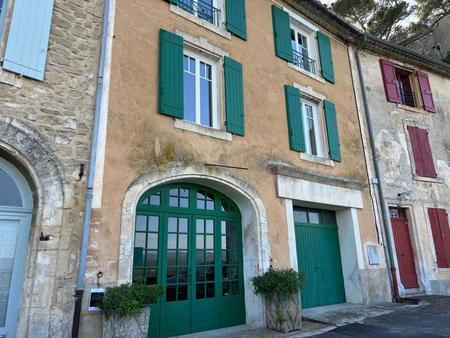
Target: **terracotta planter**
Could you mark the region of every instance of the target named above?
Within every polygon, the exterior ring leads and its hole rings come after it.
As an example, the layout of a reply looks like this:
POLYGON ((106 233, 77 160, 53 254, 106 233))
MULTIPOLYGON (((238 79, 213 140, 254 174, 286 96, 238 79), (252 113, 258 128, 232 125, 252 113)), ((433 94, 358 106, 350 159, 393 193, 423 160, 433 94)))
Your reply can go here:
POLYGON ((119 318, 115 316, 110 317, 107 321, 103 316, 103 338, 127 338, 131 337, 136 338, 147 338, 148 332, 150 309, 151 308, 147 307, 136 317, 125 317, 119 318))
POLYGON ((265 297, 266 301, 266 316, 268 328, 285 333, 290 331, 299 330, 301 327, 301 308, 298 294, 294 294, 287 298, 283 298, 277 295, 269 296, 265 297))

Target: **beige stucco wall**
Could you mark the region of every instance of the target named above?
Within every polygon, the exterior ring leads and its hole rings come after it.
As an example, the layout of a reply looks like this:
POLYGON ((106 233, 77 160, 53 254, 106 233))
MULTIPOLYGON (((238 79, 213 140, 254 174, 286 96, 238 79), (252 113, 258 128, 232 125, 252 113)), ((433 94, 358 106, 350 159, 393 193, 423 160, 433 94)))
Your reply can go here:
MULTIPOLYGON (((208 30, 170 11, 170 5, 162 0, 134 0, 125 2, 117 2, 115 22, 115 35, 112 55, 109 111, 101 206, 94 210, 86 278, 86 285, 96 285, 96 272, 104 272, 100 283, 105 286, 117 283, 121 227, 124 199, 129 187, 141 177, 170 174, 175 163, 182 167, 194 167, 213 176, 233 175, 256 191, 267 212, 268 241, 273 265, 277 267, 290 267, 286 213, 284 200, 277 197, 276 178, 267 167, 269 161, 287 163, 301 170, 310 170, 328 176, 338 176, 359 182, 362 187, 363 209, 357 209, 357 215, 362 245, 369 242, 378 244, 377 231, 374 223, 350 69, 347 46, 332 36, 332 46, 336 84, 320 82, 289 67, 287 63, 275 56, 272 26, 271 0, 247 0, 247 24, 248 42, 233 36, 229 39, 208 30), (245 137, 233 136, 230 142, 174 128, 174 120, 157 112, 158 89, 158 53, 160 28, 173 32, 177 30, 203 39, 226 52, 229 56, 243 64, 245 111, 245 137), (283 85, 295 83, 312 88, 336 104, 338 125, 340 132, 342 162, 332 167, 301 160, 299 153, 289 150, 288 134, 283 85), (246 168, 242 169, 221 169, 204 165, 209 163, 246 168)), ((372 290, 379 298, 389 299, 384 261, 377 269, 369 270, 365 248, 363 254, 366 292, 365 301, 370 301, 372 290)), ((83 307, 82 332, 87 337, 100 327, 99 315, 87 313, 83 307)), ((223 107, 218 114, 224 115, 223 107)), ((322 28, 329 36, 333 35, 322 28)))
MULTIPOLYGON (((450 85, 450 79, 421 69, 428 74, 437 112, 432 114, 421 109, 412 109, 393 103, 387 102, 379 62, 381 56, 366 52, 362 52, 361 59, 369 106, 373 127, 378 158, 386 201, 389 206, 398 206, 407 208, 410 234, 421 292, 437 294, 448 294, 450 289, 450 270, 437 268, 436 258, 427 208, 442 208, 450 210, 450 134, 448 129, 449 119, 449 111, 448 104, 450 97, 448 89, 450 85), (407 130, 408 124, 428 130, 434 163, 438 177, 436 180, 419 178, 415 174, 413 157, 407 130), (403 194, 400 199, 398 194, 403 194)), ((362 122, 365 123, 362 96, 361 98, 359 79, 355 85, 357 89, 359 106, 361 110, 362 122)), ((418 69, 409 64, 392 59, 394 63, 412 70, 418 69)), ((353 73, 358 80, 356 63, 354 63, 353 73)), ((367 151, 368 159, 372 155, 367 151)), ((400 291, 405 292, 401 284, 400 291)))

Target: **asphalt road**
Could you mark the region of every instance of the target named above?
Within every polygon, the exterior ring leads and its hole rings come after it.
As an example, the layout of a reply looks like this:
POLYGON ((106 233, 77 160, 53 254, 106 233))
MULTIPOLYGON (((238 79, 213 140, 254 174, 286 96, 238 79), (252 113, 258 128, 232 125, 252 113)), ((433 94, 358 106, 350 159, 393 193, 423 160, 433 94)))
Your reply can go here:
POLYGON ((413 308, 405 308, 386 315, 366 319, 364 322, 352 324, 340 327, 326 333, 314 337, 323 338, 341 338, 354 337, 377 338, 404 337, 426 338, 439 337, 450 337, 450 297, 434 297, 425 299, 426 303, 413 308))

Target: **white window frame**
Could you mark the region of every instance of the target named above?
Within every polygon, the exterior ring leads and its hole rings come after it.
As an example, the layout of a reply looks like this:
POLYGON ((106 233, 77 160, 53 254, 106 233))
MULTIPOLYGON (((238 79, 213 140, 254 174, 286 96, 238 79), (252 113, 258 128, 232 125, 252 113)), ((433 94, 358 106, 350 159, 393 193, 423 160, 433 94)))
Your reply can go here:
MULTIPOLYGON (((224 10, 224 0, 213 0, 212 3, 212 7, 216 8, 220 11, 217 19, 218 19, 216 23, 212 23, 208 21, 203 18, 199 17, 198 13, 198 9, 197 11, 193 6, 193 10, 190 14, 194 16, 200 20, 202 20, 216 27, 223 27, 221 26, 225 23, 224 10)), ((190 0, 193 2, 203 1, 201 0, 190 0)), ((178 7, 184 10, 180 5, 178 3, 178 7)))
MULTIPOLYGON (((196 69, 195 79, 196 85, 196 94, 195 103, 196 107, 195 118, 195 122, 183 119, 183 120, 197 124, 207 128, 219 129, 218 106, 218 68, 219 60, 215 60, 211 58, 208 58, 195 51, 184 46, 183 55, 186 55, 195 59, 196 69), (208 126, 201 124, 201 116, 200 83, 200 61, 211 65, 211 98, 212 122, 211 126, 208 126)), ((183 82, 184 80, 184 69, 183 71, 183 82)))
POLYGON ((301 101, 302 109, 302 114, 306 153, 309 155, 320 158, 328 158, 327 154, 325 150, 327 146, 326 141, 324 130, 324 121, 323 110, 319 108, 321 102, 302 97, 301 101), (315 137, 316 143, 317 153, 316 155, 312 154, 310 138, 309 136, 308 121, 306 105, 312 106, 313 119, 315 124, 315 137))
MULTIPOLYGON (((317 58, 318 54, 317 42, 316 37, 317 31, 312 29, 308 27, 296 20, 290 15, 290 29, 295 31, 296 37, 298 33, 305 37, 307 46, 307 50, 308 58, 314 60, 314 71, 310 71, 294 63, 294 67, 301 69, 311 74, 315 75, 319 74, 319 68, 320 66, 317 58)), ((295 43, 298 45, 298 42, 295 43)))

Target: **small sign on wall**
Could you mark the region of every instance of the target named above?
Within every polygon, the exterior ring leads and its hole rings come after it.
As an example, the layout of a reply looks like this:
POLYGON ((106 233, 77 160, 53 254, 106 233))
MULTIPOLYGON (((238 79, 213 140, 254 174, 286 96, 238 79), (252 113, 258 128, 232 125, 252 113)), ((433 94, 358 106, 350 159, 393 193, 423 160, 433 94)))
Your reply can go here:
POLYGON ((372 265, 380 265, 380 259, 378 251, 378 246, 376 245, 367 245, 367 249, 369 264, 372 265))

